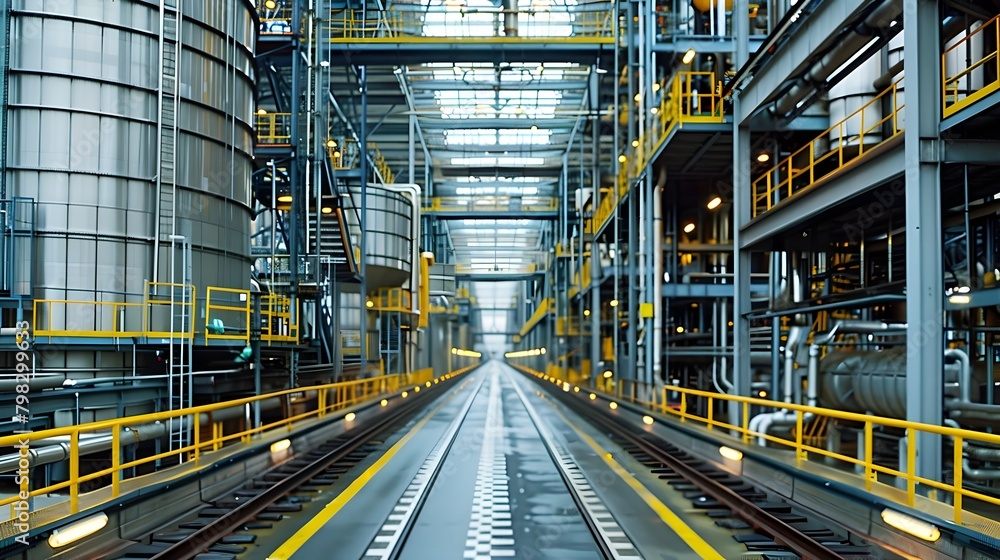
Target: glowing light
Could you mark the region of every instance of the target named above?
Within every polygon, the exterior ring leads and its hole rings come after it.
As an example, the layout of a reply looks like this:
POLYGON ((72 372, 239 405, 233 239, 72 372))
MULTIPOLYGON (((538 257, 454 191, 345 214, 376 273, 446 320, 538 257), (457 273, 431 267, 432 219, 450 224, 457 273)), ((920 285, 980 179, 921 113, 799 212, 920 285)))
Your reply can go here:
POLYGON ((290 439, 284 439, 274 443, 270 445, 270 449, 271 453, 279 453, 288 449, 291 445, 290 439))
POLYGON ((382 407, 386 407, 388 405, 388 401, 387 399, 383 399, 379 402, 382 407))
POLYGON ((328 148, 336 148, 337 146, 337 144, 335 140, 331 139, 329 140, 328 140, 326 144, 328 148))
POLYGON ((105 513, 101 513, 74 523, 60 530, 54 531, 52 535, 48 538, 48 544, 53 548, 57 548, 65 546, 90 535, 98 531, 106 526, 108 522, 108 518, 105 513))
POLYGON ((267 113, 266 109, 262 108, 260 108, 257 110, 257 114, 263 116, 263 115, 267 115, 267 113))
POLYGON ((739 461, 743 459, 743 454, 739 450, 733 449, 725 446, 721 446, 719 450, 720 454, 725 458, 734 461, 739 461))
POLYGON ((679 326, 677 327, 676 328, 676 332, 679 334, 683 333, 685 330, 683 326, 679 326))
POLYGON ((289 203, 293 201, 293 197, 289 194, 284 194, 286 195, 282 195, 278 196, 278 202, 287 203, 289 203))
POLYGON ((371 300, 367 300, 366 303, 366 307, 369 308, 373 308, 374 306, 374 302, 371 300))
POLYGON ((421 388, 420 386, 416 386, 415 388, 414 386, 414 392, 418 392, 422 389, 421 388))
POLYGON ((758 396, 761 398, 766 398, 767 396, 767 391, 763 390, 761 390, 758 392, 758 396))
POLYGON ((951 304, 958 305, 965 305, 970 304, 971 300, 970 296, 963 294, 954 294, 956 295, 951 295, 948 299, 951 304))
POLYGON ((765 163, 769 161, 770 157, 770 155, 766 152, 761 152, 756 158, 757 161, 761 163, 765 163))
POLYGON ((713 210, 717 208, 721 205, 722 201, 721 197, 716 196, 708 202, 707 207, 709 210, 713 210))
POLYGON ((346 422, 347 421, 350 422, 354 420, 355 420, 356 416, 354 412, 349 412, 351 413, 346 414, 344 418, 346 422))
POLYGON ((885 523, 897 529, 924 540, 932 542, 937 541, 940 537, 940 531, 936 526, 891 509, 886 509, 882 511, 881 516, 885 523))
POLYGON ((273 10, 276 9, 277 5, 275 0, 266 0, 264 3, 265 8, 269 10, 273 10))
POLYGON ((606 379, 608 379, 612 377, 613 376, 613 372, 611 370, 607 370, 603 372, 603 377, 606 379))
POLYGON ((429 380, 428 382, 425 383, 425 386, 428 388, 430 388, 432 384, 429 380))
POLYGON ((619 305, 619 301, 616 299, 612 299, 609 304, 613 308, 618 306, 619 305))
POLYGON ((589 317, 590 315, 590 311, 589 309, 585 309, 583 313, 585 317, 589 317))
POLYGON ((574 390, 574 392, 578 393, 580 390, 579 386, 575 386, 573 390, 574 390))
POLYGON ((650 416, 646 415, 647 416, 643 416, 643 423, 647 425, 651 425, 654 423, 654 419, 650 416))
POLYGON ((689 222, 684 226, 683 231, 686 233, 691 233, 695 230, 696 226, 693 222, 689 222))
POLYGON ((331 214, 333 210, 332 209, 331 207, 322 207, 321 210, 322 214, 331 214))
POLYGON ((563 385, 563 391, 565 392, 569 392, 570 390, 570 385, 568 382, 564 382, 563 385))
POLYGON ((611 402, 610 401, 609 406, 612 410, 616 410, 618 407, 617 403, 615 402, 611 402))
POLYGON ((624 163, 627 161, 627 157, 623 154, 618 157, 619 164, 620 163, 624 163))
POLYGON ((694 49, 688 49, 683 56, 682 61, 683 64, 690 64, 693 60, 695 58, 696 52, 694 49))
POLYGON ((640 145, 639 140, 638 141, 637 139, 632 141, 632 147, 636 148, 640 145))
POLYGON ((592 393, 589 396, 590 400, 596 400, 596 394, 592 393))
POLYGON ((408 396, 408 392, 407 391, 403 391, 401 394, 402 399, 403 398, 406 398, 408 396))

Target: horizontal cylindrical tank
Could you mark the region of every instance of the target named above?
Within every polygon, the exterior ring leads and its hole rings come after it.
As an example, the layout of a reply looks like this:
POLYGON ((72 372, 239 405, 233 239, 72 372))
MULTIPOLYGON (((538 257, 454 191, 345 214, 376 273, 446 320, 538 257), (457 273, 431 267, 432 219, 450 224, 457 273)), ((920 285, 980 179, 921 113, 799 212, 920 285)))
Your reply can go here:
MULTIPOLYGON (((871 413, 881 416, 906 418, 906 347, 878 351, 831 351, 820 363, 820 400, 823 407, 859 413, 871 413)), ((958 379, 958 365, 945 364, 945 383, 951 384, 946 392, 955 394, 954 385, 958 379)))
MULTIPOLYGON (((11 13, 10 74, 5 198, 20 196, 36 200, 35 298, 44 299, 141 303, 145 280, 170 281, 171 256, 175 265, 174 282, 183 281, 181 266, 185 252, 190 264, 189 279, 203 296, 206 286, 248 288, 250 204, 255 31, 251 3, 239 0, 204 0, 183 3, 182 15, 170 10, 163 30, 160 4, 137 0, 53 2, 15 0, 11 13), (176 87, 169 87, 171 73, 176 77, 176 87), (163 43, 172 54, 162 57, 163 43)), ((113 323, 109 306, 68 306, 43 309, 35 324, 52 329, 105 330, 113 323)), ((141 306, 125 308, 119 330, 140 328, 141 306)))
MULTIPOLYGON (((403 194, 369 184, 366 189, 367 202, 363 252, 365 256, 366 276, 366 288, 370 292, 383 287, 399 287, 409 278, 413 261, 411 224, 412 202, 403 194)), ((357 186, 349 188, 353 204, 360 215, 361 203, 361 187, 357 186)), ((359 237, 360 225, 352 221, 349 225, 353 240, 359 237)))

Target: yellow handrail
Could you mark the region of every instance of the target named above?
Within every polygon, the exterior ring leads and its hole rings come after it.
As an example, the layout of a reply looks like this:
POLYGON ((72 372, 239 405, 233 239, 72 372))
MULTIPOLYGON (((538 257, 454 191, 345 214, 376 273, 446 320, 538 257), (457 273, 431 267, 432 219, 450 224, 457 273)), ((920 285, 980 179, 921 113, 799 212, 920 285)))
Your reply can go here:
POLYGON ((205 334, 205 343, 208 344, 210 340, 239 340, 249 344, 251 319, 250 291, 246 290, 209 286, 206 293, 205 334), (234 334, 218 333, 211 332, 215 328, 212 321, 217 320, 224 322, 230 317, 242 319, 242 324, 234 327, 224 326, 226 330, 232 328, 238 332, 234 334), (222 296, 223 303, 219 303, 219 294, 235 295, 239 298, 237 304, 231 303, 231 297, 222 296))
POLYGON ((143 323, 144 335, 148 338, 187 338, 192 341, 194 337, 194 314, 197 290, 193 285, 188 284, 157 282, 151 282, 147 281, 144 300, 143 313, 143 323), (187 324, 174 331, 166 330, 157 330, 152 326, 155 321, 153 314, 158 308, 168 313, 173 311, 173 316, 167 314, 166 321, 172 325, 175 317, 182 313, 187 317, 187 324), (164 288, 168 295, 163 295, 159 292, 164 288), (185 291, 187 295, 187 301, 183 302, 185 291), (177 309, 171 309, 172 305, 177 309), (176 294, 179 289, 180 295, 176 294))
POLYGON ((371 298, 373 305, 372 309, 378 311, 391 312, 412 313, 412 296, 410 291, 400 288, 380 288, 375 298, 371 298))
POLYGON ((286 145, 290 144, 291 134, 291 113, 277 113, 259 112, 256 114, 254 130, 257 136, 257 144, 286 145))
MULTIPOLYGON (((120 434, 122 430, 132 426, 153 423, 171 424, 172 419, 190 417, 192 425, 199 423, 202 414, 210 415, 223 409, 242 408, 252 403, 278 397, 306 396, 310 402, 314 396, 317 402, 310 410, 254 428, 225 433, 224 423, 213 423, 211 437, 203 440, 199 429, 193 430, 195 437, 192 444, 177 449, 122 462, 120 455, 112 452, 111 466, 83 475, 78 474, 80 461, 79 445, 71 445, 69 451, 70 479, 30 490, 29 497, 50 495, 60 491, 69 492, 69 515, 79 513, 83 485, 107 477, 111 478, 111 494, 100 496, 106 501, 117 499, 121 493, 121 480, 126 470, 175 457, 187 457, 199 466, 202 452, 220 449, 224 445, 238 440, 249 443, 254 435, 277 429, 290 432, 293 423, 314 417, 321 418, 333 411, 378 398, 383 395, 396 392, 408 385, 405 374, 394 374, 366 379, 289 389, 225 402, 202 405, 180 410, 145 414, 0 437, 0 448, 11 448, 26 443, 31 448, 33 443, 54 438, 69 437, 71 442, 79 442, 81 436, 102 433, 120 434)), ((0 498, 0 508, 18 501, 20 497, 16 495, 0 498)), ((466 368, 438 379, 451 377, 472 368, 466 368)), ((99 503, 87 503, 93 507, 99 503)))
MULTIPOLYGON (((857 467, 864 472, 865 489, 871 492, 878 481, 877 474, 882 474, 904 479, 907 486, 904 505, 911 507, 915 505, 917 484, 952 494, 952 521, 962 524, 963 498, 970 498, 1000 507, 1000 498, 963 487, 961 474, 962 468, 962 443, 973 441, 993 446, 1000 445, 1000 435, 896 419, 755 398, 716 393, 688 388, 671 386, 657 390, 644 383, 632 380, 617 380, 612 389, 601 393, 626 400, 664 415, 701 424, 710 430, 719 429, 719 434, 726 437, 726 432, 735 431, 744 443, 749 443, 755 438, 762 439, 795 452, 796 463, 801 464, 811 453, 857 467), (834 452, 810 444, 805 433, 806 418, 836 420, 856 423, 862 426, 866 436, 861 457, 834 452), (918 476, 915 471, 915 458, 919 452, 918 432, 951 438, 954 449, 955 478, 951 483, 918 476), (871 443, 875 426, 906 430, 908 459, 905 470, 877 463, 871 443), (749 414, 751 406, 775 410, 786 410, 795 413, 796 428, 790 438, 757 432, 749 428, 749 414), (737 403, 742 409, 742 420, 740 426, 714 419, 713 414, 717 402, 737 403), (706 399, 706 417, 688 409, 693 397, 706 399), (668 398, 671 392, 679 394, 679 404, 669 404, 668 398), (655 395, 652 401, 639 399, 637 395, 642 393, 655 395)), ((542 373, 520 365, 510 364, 514 367, 538 377, 543 377, 542 373)))
POLYGON ((955 44, 944 51, 941 56, 943 117, 948 117, 1000 89, 1000 15, 994 17, 969 33, 955 44), (968 61, 966 53, 959 50, 968 46, 970 41, 978 35, 983 45, 993 45, 982 56, 968 61), (984 81, 982 86, 977 88, 973 84, 976 79, 984 81), (959 68, 949 69, 949 57, 959 68), (985 35, 992 35, 986 40, 985 35), (992 71, 988 68, 992 64, 992 71))
POLYGON ((904 131, 899 121, 904 104, 900 103, 900 79, 861 107, 765 172, 752 183, 751 213, 753 217, 770 210, 778 203, 794 196, 802 190, 840 171, 844 166, 861 158, 878 146, 901 135, 904 131), (869 113, 878 109, 884 100, 888 100, 890 108, 887 115, 872 117, 869 113), (830 150, 820 153, 816 148, 818 141, 827 138, 831 140, 830 150), (877 139, 873 144, 865 142, 877 139))
POLYGON ((267 294, 262 297, 261 308, 261 341, 270 345, 277 342, 298 343, 298 325, 292 322, 291 299, 286 296, 275 294, 267 294))
POLYGON ((47 337, 120 338, 138 337, 144 335, 142 330, 129 330, 125 326, 129 318, 134 318, 138 324, 138 315, 144 306, 139 302, 113 302, 70 300, 40 299, 33 302, 34 333, 36 338, 47 337), (55 329, 56 316, 61 311, 64 327, 55 329), (137 313, 128 313, 133 310, 137 313))
POLYGON ((612 41, 612 10, 606 5, 597 10, 570 6, 551 6, 535 9, 506 10, 488 7, 470 7, 463 5, 426 6, 394 5, 387 10, 341 10, 330 15, 328 27, 332 42, 366 41, 404 43, 439 41, 445 38, 452 42, 517 41, 540 42, 558 39, 563 42, 607 43, 612 41))

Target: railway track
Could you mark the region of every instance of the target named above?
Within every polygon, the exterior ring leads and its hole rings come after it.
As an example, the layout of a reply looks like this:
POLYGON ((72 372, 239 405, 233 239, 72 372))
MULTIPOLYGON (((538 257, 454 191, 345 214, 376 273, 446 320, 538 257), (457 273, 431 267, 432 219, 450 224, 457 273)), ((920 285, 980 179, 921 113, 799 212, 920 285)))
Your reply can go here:
POLYGON ((109 557, 124 560, 147 558, 155 560, 233 560, 256 540, 253 530, 268 529, 287 515, 302 510, 302 503, 312 500, 311 496, 334 484, 353 467, 379 448, 381 438, 427 405, 427 398, 417 398, 414 394, 391 408, 388 413, 355 429, 351 429, 312 449, 298 454, 248 481, 238 490, 212 502, 197 512, 197 517, 180 523, 174 531, 153 533, 150 545, 138 545, 109 557))
POLYGON ((810 519, 807 514, 796 510, 793 505, 771 497, 743 479, 713 467, 649 431, 638 430, 600 411, 592 403, 555 388, 552 383, 541 383, 551 396, 566 404, 587 421, 603 430, 627 452, 675 490, 683 492, 695 509, 703 510, 717 525, 739 531, 751 528, 754 532, 734 535, 734 539, 746 546, 749 553, 757 553, 768 558, 806 558, 812 560, 868 560, 899 557, 869 543, 858 544, 851 541, 850 537, 836 532, 824 522, 810 519))

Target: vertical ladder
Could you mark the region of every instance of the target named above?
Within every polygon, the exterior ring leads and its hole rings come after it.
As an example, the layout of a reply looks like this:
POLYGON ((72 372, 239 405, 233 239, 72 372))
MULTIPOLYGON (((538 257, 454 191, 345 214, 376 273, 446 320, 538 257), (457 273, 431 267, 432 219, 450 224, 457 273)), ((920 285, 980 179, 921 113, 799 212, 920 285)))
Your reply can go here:
POLYGON ((180 14, 178 6, 179 0, 161 0, 160 5, 161 27, 159 39, 160 57, 160 83, 158 98, 158 160, 157 187, 158 193, 157 242, 167 242, 170 236, 176 233, 176 181, 175 174, 177 127, 176 115, 178 110, 178 72, 180 48, 180 14))
MULTIPOLYGON (((181 284, 171 284, 171 314, 169 338, 169 365, 170 411, 193 407, 191 395, 193 394, 192 380, 193 366, 191 358, 192 348, 193 317, 191 311, 193 300, 192 288, 186 272, 189 266, 185 266, 181 284)), ((180 449, 192 443, 191 430, 195 428, 194 423, 186 417, 171 422, 169 433, 169 447, 171 451, 180 449)), ((183 454, 179 461, 185 460, 183 454)))

